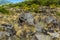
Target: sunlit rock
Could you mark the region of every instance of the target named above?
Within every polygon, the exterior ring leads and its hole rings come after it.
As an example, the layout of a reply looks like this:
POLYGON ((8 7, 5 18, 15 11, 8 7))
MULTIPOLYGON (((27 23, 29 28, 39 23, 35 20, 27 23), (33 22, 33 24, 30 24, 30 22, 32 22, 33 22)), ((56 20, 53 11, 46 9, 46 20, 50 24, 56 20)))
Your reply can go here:
POLYGON ((22 24, 24 22, 25 22, 30 25, 33 25, 34 23, 34 18, 31 13, 24 13, 20 15, 19 19, 19 23, 22 24))

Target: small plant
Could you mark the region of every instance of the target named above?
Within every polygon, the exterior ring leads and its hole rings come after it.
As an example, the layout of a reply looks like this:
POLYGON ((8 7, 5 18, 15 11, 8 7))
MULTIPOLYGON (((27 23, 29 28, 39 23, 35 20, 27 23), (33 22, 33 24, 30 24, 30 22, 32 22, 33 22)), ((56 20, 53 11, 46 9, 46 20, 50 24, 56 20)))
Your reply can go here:
POLYGON ((56 8, 56 5, 55 4, 51 4, 50 7, 51 8, 56 8))

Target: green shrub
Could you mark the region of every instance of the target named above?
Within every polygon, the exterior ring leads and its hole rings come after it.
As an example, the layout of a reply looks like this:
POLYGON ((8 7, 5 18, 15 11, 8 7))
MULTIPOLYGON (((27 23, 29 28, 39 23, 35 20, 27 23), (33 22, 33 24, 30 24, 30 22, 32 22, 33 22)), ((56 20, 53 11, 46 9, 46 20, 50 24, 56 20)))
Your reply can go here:
POLYGON ((5 8, 1 6, 0 8, 0 12, 4 14, 9 13, 9 11, 5 9, 5 8))
POLYGON ((56 13, 57 16, 60 16, 60 13, 56 13))

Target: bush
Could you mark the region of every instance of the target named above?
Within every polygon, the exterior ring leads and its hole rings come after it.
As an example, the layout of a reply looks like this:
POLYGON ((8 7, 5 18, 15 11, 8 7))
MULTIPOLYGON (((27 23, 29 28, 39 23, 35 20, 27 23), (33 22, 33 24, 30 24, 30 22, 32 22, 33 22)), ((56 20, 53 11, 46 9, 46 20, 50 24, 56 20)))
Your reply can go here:
POLYGON ((5 7, 0 6, 0 12, 4 14, 9 13, 9 11, 4 8, 5 7))
POLYGON ((58 17, 59 15, 60 17, 60 13, 56 13, 58 17))

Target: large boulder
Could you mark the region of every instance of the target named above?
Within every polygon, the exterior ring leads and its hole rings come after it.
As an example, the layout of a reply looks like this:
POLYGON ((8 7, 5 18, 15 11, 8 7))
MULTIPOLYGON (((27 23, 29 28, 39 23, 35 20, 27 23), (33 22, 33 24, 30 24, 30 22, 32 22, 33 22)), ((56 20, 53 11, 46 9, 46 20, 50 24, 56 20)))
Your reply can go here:
POLYGON ((19 24, 23 24, 21 23, 25 22, 30 25, 33 25, 34 23, 34 18, 31 13, 24 13, 20 15, 19 18, 19 22, 18 20, 19 24))

